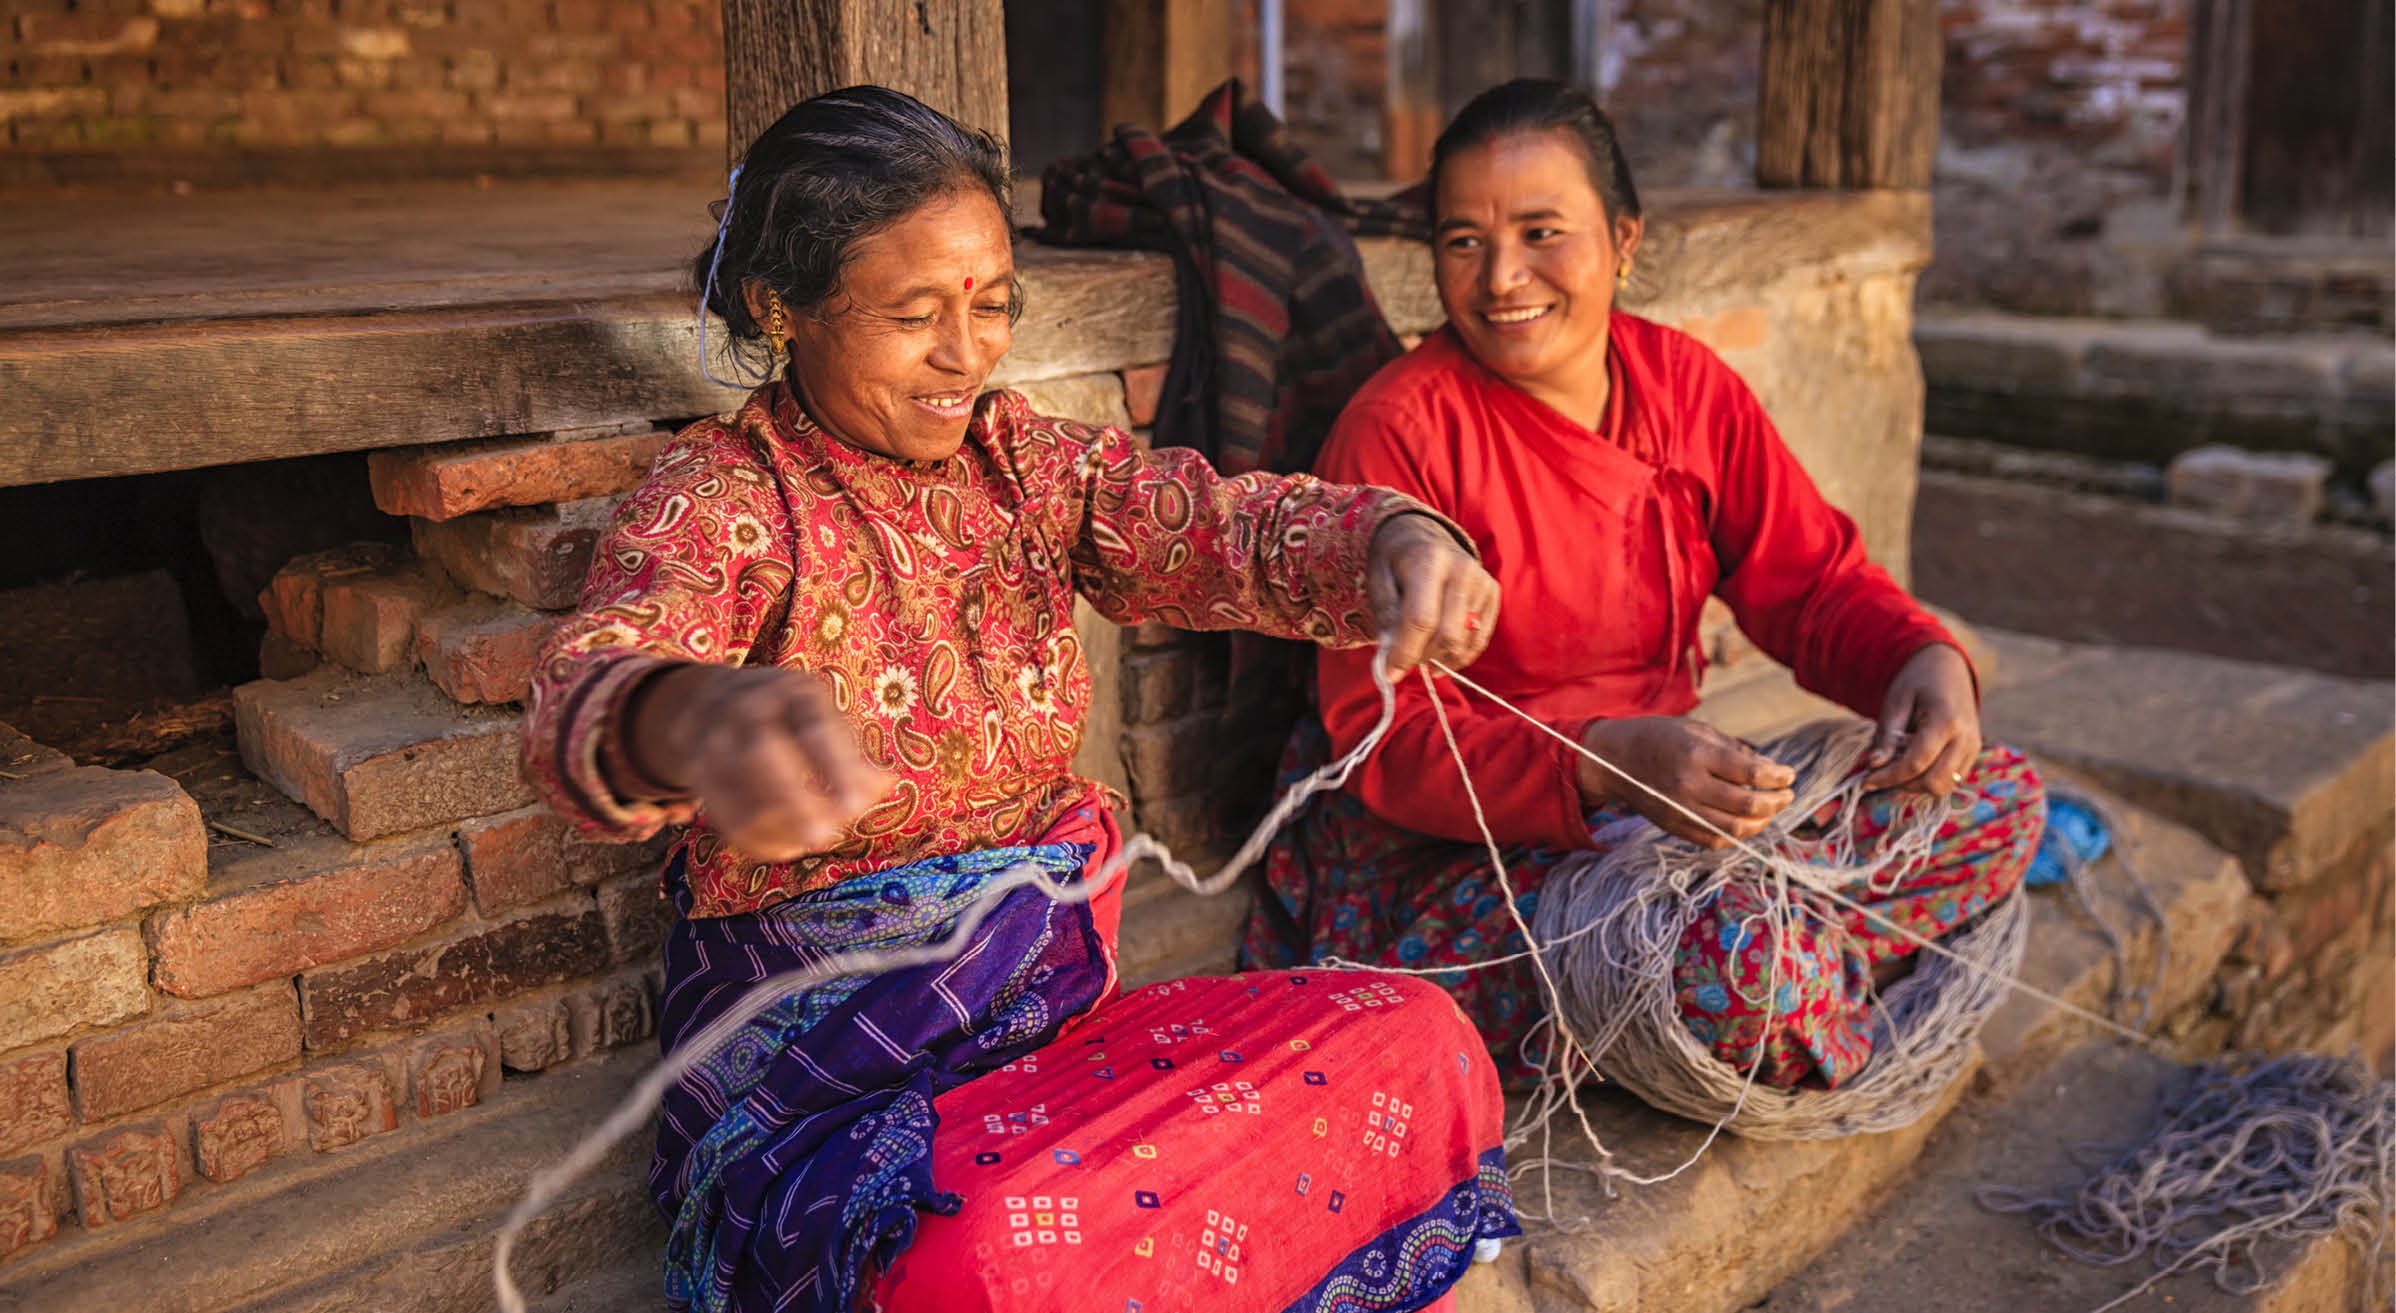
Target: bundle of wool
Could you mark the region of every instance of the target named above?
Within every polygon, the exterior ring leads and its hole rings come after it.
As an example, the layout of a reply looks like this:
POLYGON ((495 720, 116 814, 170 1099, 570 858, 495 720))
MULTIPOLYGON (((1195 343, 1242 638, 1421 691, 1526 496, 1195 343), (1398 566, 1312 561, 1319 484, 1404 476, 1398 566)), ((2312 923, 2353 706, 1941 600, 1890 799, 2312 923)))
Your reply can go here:
MULTIPOLYGON (((1546 945, 1560 1019, 1571 1040, 1605 1075, 1660 1109, 1761 1139, 1818 1139, 1907 1126, 1928 1112, 1969 1062, 1979 1026, 2002 1000, 2023 953, 2026 915, 2020 895, 2013 894, 1945 938, 1951 956, 1926 953, 1877 999, 1870 1059, 1858 1075, 1834 1089, 1775 1090, 1717 1058, 1686 1024, 1675 995, 1673 964, 1684 930, 1722 888, 1742 882, 1768 894, 1767 924, 1745 928, 1777 945, 1781 931, 1810 916, 1835 935, 1841 922, 1824 893, 1884 891, 1923 862, 1954 801, 1906 800, 1896 826, 1869 856, 1858 851, 1853 828, 1863 792, 1858 764, 1874 729, 1861 721, 1826 721, 1805 727, 1763 746, 1764 754, 1797 770, 1796 798, 1764 833, 1742 845, 1705 851, 1640 820, 1622 822, 1593 855, 1555 869, 1541 891, 1532 938, 1546 945)), ((1774 953, 1771 974, 1736 984, 1744 994, 1776 1005, 1782 993, 1774 953)))

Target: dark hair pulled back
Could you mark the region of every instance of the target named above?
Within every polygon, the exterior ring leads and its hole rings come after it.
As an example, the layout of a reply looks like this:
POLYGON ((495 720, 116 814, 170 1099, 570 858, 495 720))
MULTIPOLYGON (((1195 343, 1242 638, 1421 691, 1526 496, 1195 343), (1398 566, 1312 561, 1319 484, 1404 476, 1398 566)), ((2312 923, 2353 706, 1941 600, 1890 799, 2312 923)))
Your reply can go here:
POLYGON ((1435 209, 1441 168, 1453 155, 1503 137, 1524 133, 1563 132, 1581 155, 1590 180, 1610 220, 1640 217, 1640 204, 1631 173, 1610 118, 1590 95, 1575 86, 1557 80, 1525 78, 1503 83, 1476 96, 1449 123, 1434 143, 1430 176, 1430 203, 1435 209))
POLYGON ((719 209, 719 234, 693 261, 704 305, 722 319, 736 343, 751 344, 764 336, 741 291, 750 279, 761 280, 794 314, 816 310, 836 295, 858 242, 894 224, 928 201, 960 189, 985 191, 1006 215, 1011 209, 1011 175, 1004 148, 992 135, 965 126, 901 91, 862 84, 826 93, 797 104, 756 138, 742 159, 725 214, 719 209))

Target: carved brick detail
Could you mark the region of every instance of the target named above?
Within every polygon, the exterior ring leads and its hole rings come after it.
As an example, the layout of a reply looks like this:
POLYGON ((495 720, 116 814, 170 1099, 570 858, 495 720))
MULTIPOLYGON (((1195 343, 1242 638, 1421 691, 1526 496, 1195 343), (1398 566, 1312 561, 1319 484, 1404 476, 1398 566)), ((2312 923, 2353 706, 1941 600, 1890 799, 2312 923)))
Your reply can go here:
POLYGON ((69 1169, 73 1179, 79 1212, 86 1228, 96 1228, 170 1203, 180 1191, 181 1179, 173 1138, 157 1127, 140 1127, 120 1131, 102 1140, 68 1149, 69 1169))
POLYGON ((643 982, 636 979, 621 982, 598 992, 600 1033, 599 1042, 601 1047, 613 1048, 642 1041, 650 1036, 650 1009, 647 991, 643 982))
POLYGON ((26 1158, 0 1166, 0 1257, 45 1240, 56 1232, 56 1219, 50 1200, 50 1186, 47 1163, 38 1158, 26 1158))
POLYGON ((573 1046, 566 1005, 561 999, 503 1010, 495 1015, 501 1060, 506 1069, 521 1072, 537 1072, 573 1056, 573 1046))
POLYGON ((383 1066, 358 1062, 314 1072, 306 1078, 303 1098, 311 1147, 320 1153, 336 1149, 396 1128, 397 1120, 389 1076, 383 1066))
POLYGON ((420 1117, 434 1117, 472 1106, 478 1102, 481 1082, 487 1059, 484 1047, 470 1040, 428 1045, 418 1059, 413 1075, 416 1110, 420 1117))
POLYGON ((225 1097, 208 1116, 194 1119, 194 1143, 199 1173, 220 1184, 235 1179, 267 1161, 282 1144, 284 1131, 282 1113, 269 1099, 258 1095, 241 1094, 225 1097))

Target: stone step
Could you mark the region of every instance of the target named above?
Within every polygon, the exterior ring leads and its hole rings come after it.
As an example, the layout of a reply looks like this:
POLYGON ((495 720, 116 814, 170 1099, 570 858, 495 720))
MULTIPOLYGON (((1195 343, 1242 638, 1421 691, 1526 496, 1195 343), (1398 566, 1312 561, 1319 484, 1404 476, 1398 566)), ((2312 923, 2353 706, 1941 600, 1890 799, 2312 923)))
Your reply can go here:
MULTIPOLYGON (((1118 973, 1125 988, 1166 979, 1231 972, 1253 897, 1243 883, 1212 897, 1203 897, 1175 883, 1151 862, 1134 869, 1124 899, 1118 951, 1118 973)), ((1202 876, 1214 873, 1223 859, 1208 855, 1186 859, 1202 876)))
MULTIPOLYGON (((72 1229, 0 1266, 0 1311, 83 1313, 138 1308, 148 1313, 326 1313, 369 1308, 388 1313, 481 1313, 492 1306, 489 1262, 493 1230, 534 1172, 555 1162, 604 1117, 651 1059, 646 1050, 626 1050, 509 1083, 504 1095, 441 1118, 414 1122, 335 1153, 277 1160, 225 1186, 190 1181, 175 1207, 95 1230, 72 1229)), ((644 1190, 649 1135, 633 1135, 534 1225, 518 1252, 516 1271, 527 1291, 560 1290, 636 1249, 658 1253, 663 1232, 644 1190)))
MULTIPOLYGON (((1906 1189, 1917 1157, 1957 1102, 1986 1102, 1992 1091, 2012 1088, 2088 1028, 2035 998, 2018 994, 1993 1016, 1982 1037, 1983 1060, 1928 1118, 1901 1131, 1813 1143, 1771 1143, 1725 1136, 1683 1175, 1657 1186, 1622 1186, 1620 1198, 1604 1201, 1584 1176, 1559 1174, 1557 1217, 1589 1219, 1578 1231, 1560 1231, 1525 1219, 1529 1236, 1460 1285, 1460 1313, 1556 1313, 1576 1309, 1672 1308, 1677 1313, 1727 1313, 1748 1307, 1838 1243, 1891 1192, 1906 1189)), ((2189 831, 2113 803, 2128 844, 2170 927, 2171 967, 2154 995, 2157 1019, 2208 996, 2213 974, 2250 894, 2233 860, 2189 831)), ((2061 890, 2031 892, 2030 950, 2020 974, 2026 982, 2080 1006, 2103 1010, 2117 969, 2106 939, 2061 890)), ((1612 1090, 1587 1100, 1605 1142, 1632 1170, 1650 1174, 1685 1159, 1707 1129, 1650 1110, 1612 1090)), ((2126 884, 2100 878, 2098 908, 2126 932, 2134 981, 2150 980, 2159 936, 2152 920, 2137 921, 2126 884)), ((1518 1204, 1527 1215, 1545 1207, 1537 1172, 1518 1182, 1518 1204)), ((1562 1123, 1555 1130, 1565 1158, 1588 1158, 1562 1123)), ((1982 1307, 1948 1302, 1927 1307, 1982 1307)))
MULTIPOLYGON (((1776 1288, 1755 1308, 1761 1313, 1906 1313, 1925 1308, 2052 1310, 2069 1313, 2098 1309, 2154 1273, 2151 1263, 2104 1267, 2079 1263, 2050 1248, 2025 1217, 1988 1212, 1976 1200, 1982 1186, 2004 1186, 2043 1192, 2084 1179, 2072 1156, 2075 1145, 2125 1143, 2143 1133, 2179 1065, 2150 1052, 2106 1040, 2089 1040, 2065 1052, 2038 1078, 2003 1099, 1970 1101, 1938 1129, 1911 1180, 1818 1262, 1776 1288)), ((2266 1289, 2242 1296, 2223 1292, 2203 1273, 2175 1273, 2131 1306, 2185 1313, 2362 1313, 2366 1306, 2364 1258, 2351 1243, 2332 1235, 2305 1245, 2266 1289)))
POLYGON ((2332 333, 2249 339, 2216 336, 2194 322, 2050 317, 1975 312, 1918 316, 1913 334, 1926 382, 1926 427, 1932 432, 2163 464, 2179 452, 2210 443, 2317 452, 2356 475, 2386 457, 2390 434, 2389 403, 2396 380, 2385 338, 2372 333, 2332 333))
MULTIPOLYGON (((1457 1287, 1458 1313, 1566 1313, 1570 1310, 1670 1309, 1677 1313, 1727 1313, 1747 1307, 1834 1242, 1903 1178, 1966 1082, 1959 1081, 1925 1119, 1904 1130, 1815 1142, 1764 1142, 1724 1135, 1673 1179, 1651 1186, 1619 1185, 1616 1198, 1606 1199, 1590 1174, 1563 1165, 1544 1181, 1538 1168, 1518 1175, 1515 1188, 1526 1231, 1492 1263, 1476 1265, 1457 1287), (1561 1228, 1532 1219, 1540 1212, 1565 1224, 1561 1228)), ((1695 1155, 1709 1128, 1654 1111, 1620 1091, 1605 1088, 1582 1099, 1591 1122, 1618 1164, 1646 1176, 1668 1171, 1695 1155)), ((1587 1165, 1593 1158, 1569 1112, 1553 1122, 1555 1156, 1564 1164, 1587 1165)))
POLYGON ((2386 847, 2396 828, 2396 690, 2389 684, 2159 649, 2091 646, 1992 630, 1986 635, 2001 657, 1998 678, 1986 692, 1983 719, 1989 734, 2034 754, 2079 769, 2136 804, 2192 828, 2239 858, 2257 889, 2280 892, 2351 874, 2386 847))
POLYGON ((644 1246, 607 1269, 593 1272, 546 1295, 527 1295, 528 1313, 660 1313, 667 1308, 660 1277, 662 1237, 657 1245, 644 1246))
MULTIPOLYGON (((2111 1036, 2043 1000, 2018 994, 1994 1015, 1982 1035, 1984 1063, 1956 1113, 1934 1134, 1912 1178, 1817 1262, 1776 1289, 1757 1308, 1774 1313, 1890 1313, 1919 1307, 2093 1309, 2128 1290, 2153 1270, 2083 1266, 2049 1249, 2024 1219, 1983 1211, 1974 1192, 1987 1183, 2045 1189, 2083 1177, 2070 1156, 2075 1145, 2124 1143, 2144 1130, 2159 1094, 2181 1066, 2162 1054, 2111 1036)), ((2040 761, 2051 784, 2086 789, 2109 803, 2118 841, 2163 908, 2170 961, 2154 991, 2149 1025, 2205 1054, 2217 1048, 2226 1021, 2207 1017, 2215 971, 2257 901, 2235 859, 2188 829, 2110 798, 2072 770, 2040 761)), ((2160 1288, 2153 1305, 2218 1313, 2307 1313, 2361 1308, 2359 1256, 2335 1239, 2311 1245, 2268 1291, 2230 1297, 2201 1276, 2177 1276, 2160 1288)), ((2093 1012, 2107 1012, 2116 969, 2109 944, 2063 890, 2036 893, 2023 979, 2093 1012)), ((2129 938, 2132 982, 2152 982, 2160 937, 2151 921, 2138 923, 2135 896, 2113 860, 2093 870, 2097 906, 2116 927, 2139 927, 2129 938)))
MULTIPOLYGON (((2236 860, 2189 829, 2133 807, 2070 768, 2033 757, 2048 785, 2096 799, 2115 824, 2116 853, 2094 866, 2086 877, 2097 912, 2123 939, 2130 989, 2148 991, 2145 1026, 2155 1031, 2202 1014, 2212 997, 2216 971, 2250 915, 2255 898, 2236 860), (2124 860, 2150 892, 2162 918, 2159 925, 2121 867, 2124 860), (2167 958, 2158 973, 2158 956, 2167 949, 2167 958)), ((2110 1016, 2121 965, 2104 931, 2065 889, 2030 889, 2031 921, 2020 980, 2082 1009, 2110 1016)), ((1980 1079, 1983 1089, 2009 1087, 2030 1078, 2057 1054, 2098 1028, 2042 999, 2017 992, 1992 1014, 1979 1037, 1985 1058, 1980 1079)), ((2130 1025, 2135 1010, 2125 1007, 2118 1019, 2130 1025)))

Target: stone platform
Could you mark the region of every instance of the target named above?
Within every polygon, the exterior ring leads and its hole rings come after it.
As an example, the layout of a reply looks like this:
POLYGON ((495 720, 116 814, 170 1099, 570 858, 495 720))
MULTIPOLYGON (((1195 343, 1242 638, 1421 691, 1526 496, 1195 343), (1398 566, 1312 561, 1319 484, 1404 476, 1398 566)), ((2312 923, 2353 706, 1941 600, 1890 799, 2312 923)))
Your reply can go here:
MULTIPOLYGON (((2099 910, 2128 936, 2121 962, 2080 908, 2054 891, 2035 893, 2026 980, 2081 1007, 2115 1009, 2118 981, 2151 988, 2147 1027, 2168 1052, 2195 1059, 2235 1046, 2362 1048, 2386 1069, 2396 1025, 2388 983, 2389 801, 2385 785, 2390 687, 2176 654, 2099 649, 1983 632, 1990 732, 2029 747, 2052 778, 2104 798, 2125 823, 2120 838, 2164 915, 2156 925, 2110 865, 2098 868, 2099 910), (2289 709, 2271 743, 2255 742, 2240 719, 2151 714, 2199 698, 2289 709), (2156 722, 2152 735, 2128 732, 2137 716, 2156 722)), ((1558 1227, 1538 1225, 1460 1287, 1464 1313, 1650 1308, 1875 1313, 1926 1307, 2082 1310, 2129 1289, 2145 1272, 2081 1267, 2052 1256, 2018 1219, 1980 1211, 1971 1191, 1985 1181, 2041 1188, 2074 1178, 2064 1147, 2135 1131, 2174 1067, 2026 995, 2006 1004, 1982 1035, 1982 1060, 1934 1116, 1904 1131, 1811 1145, 1722 1140, 1674 1181, 1605 1200, 1569 1171, 1555 1176, 1558 1227)), ((642 1058, 629 1052, 571 1063, 524 1082, 524 1092, 367 1142, 345 1172, 323 1160, 210 1190, 189 1224, 155 1215, 39 1248, 0 1268, 0 1309, 110 1308, 131 1297, 167 1313, 324 1313, 354 1307, 449 1313, 486 1308, 489 1230, 530 1171, 554 1158, 634 1077, 642 1058)), ((644 1206, 638 1143, 617 1154, 539 1229, 517 1271, 542 1313, 655 1308, 659 1228, 644 1206)), ((2187 1275, 2159 1287, 2169 1306, 2218 1313, 2341 1313, 2362 1308, 2362 1258, 2342 1239, 2309 1245, 2265 1292, 2232 1298, 2187 1275)), ((1191 923, 1186 908, 1148 892, 1126 908, 1126 975, 1162 976, 1209 953, 1227 958, 1231 918, 1191 923)), ((1679 1163, 1703 1132, 1602 1089, 1587 1104, 1606 1144, 1641 1171, 1679 1163)), ((1517 1183, 1526 1209, 1548 1202, 1534 1173, 1517 1183)), ((1760 699, 1739 715, 1756 733, 1772 726, 1760 699)), ((1811 714, 1801 700, 1782 699, 1782 722, 1811 714)))

